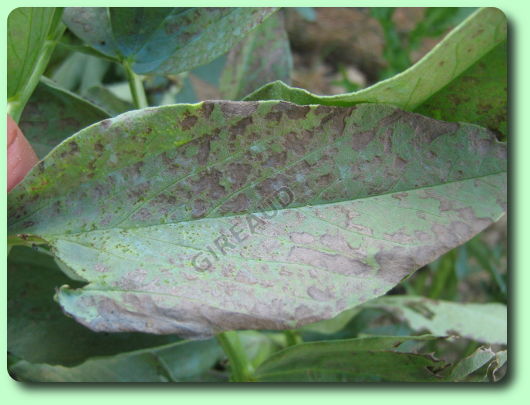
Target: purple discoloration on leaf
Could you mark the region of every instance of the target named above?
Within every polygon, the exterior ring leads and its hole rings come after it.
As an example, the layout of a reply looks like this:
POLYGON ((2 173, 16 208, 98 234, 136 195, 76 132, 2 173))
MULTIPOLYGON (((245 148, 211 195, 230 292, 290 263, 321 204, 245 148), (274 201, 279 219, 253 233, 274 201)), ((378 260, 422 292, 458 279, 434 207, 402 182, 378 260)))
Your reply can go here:
POLYGON ((410 273, 475 235, 502 215, 506 198, 506 148, 487 130, 471 125, 444 123, 382 105, 359 105, 354 108, 299 106, 283 102, 208 102, 197 105, 168 106, 127 113, 86 129, 64 142, 48 156, 41 168, 33 170, 23 182, 9 194, 9 234, 33 234, 49 241, 56 256, 91 284, 81 290, 61 289, 57 295, 65 311, 93 330, 123 331, 127 330, 201 337, 229 329, 284 329, 332 317, 339 312, 384 293, 410 273))

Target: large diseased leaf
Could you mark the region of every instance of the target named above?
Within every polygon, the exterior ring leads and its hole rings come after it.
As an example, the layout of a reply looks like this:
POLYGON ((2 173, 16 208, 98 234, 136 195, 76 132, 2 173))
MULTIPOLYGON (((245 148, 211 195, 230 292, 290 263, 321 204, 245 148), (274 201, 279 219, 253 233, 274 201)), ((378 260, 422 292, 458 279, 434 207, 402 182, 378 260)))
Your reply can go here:
POLYGON ((413 382, 439 382, 444 380, 441 372, 446 366, 445 362, 428 355, 398 352, 394 351, 407 341, 425 341, 432 340, 431 335, 424 336, 408 336, 368 337, 344 340, 305 343, 289 347, 274 354, 257 368, 255 375, 256 381, 271 382, 382 382, 386 381, 413 382))
POLYGON ((269 82, 279 80, 290 84, 293 64, 287 33, 284 26, 283 14, 277 13, 269 18, 260 26, 249 34, 246 38, 229 52, 221 80, 221 94, 224 99, 239 100, 256 89, 269 82))
POLYGON ((20 7, 13 10, 9 15, 7 25, 7 73, 8 77, 7 84, 8 111, 17 122, 24 106, 38 82, 40 76, 45 70, 48 60, 55 45, 55 41, 62 33, 60 22, 61 9, 50 7, 20 7))
POLYGON ((385 293, 407 275, 482 230, 504 213, 506 198, 506 147, 490 131, 468 124, 444 123, 384 105, 369 104, 352 107, 298 106, 283 102, 207 102, 195 105, 177 105, 130 112, 89 127, 62 143, 9 194, 9 233, 13 242, 41 238, 50 244, 55 255, 89 284, 82 289, 61 288, 56 296, 66 312, 94 330, 137 331, 203 336, 229 329, 272 329, 291 328, 331 317, 348 308, 385 293))
POLYGON ((44 78, 40 82, 26 106, 19 125, 30 142, 39 157, 43 157, 52 149, 65 139, 85 127, 109 117, 108 113, 84 99, 58 86, 50 80, 44 78))
POLYGON ((136 73, 176 74, 209 62, 227 51, 277 9, 273 8, 254 8, 250 7, 220 8, 110 8, 87 7, 89 8, 66 8, 64 15, 64 21, 75 34, 95 49, 118 60, 126 60, 136 73))
POLYGON ((318 104, 340 106, 348 106, 360 103, 389 103, 408 110, 413 110, 451 82, 499 44, 505 40, 507 27, 506 18, 500 10, 495 8, 485 8, 478 10, 464 21, 449 34, 420 61, 405 71, 389 79, 379 82, 372 86, 356 92, 330 96, 319 96, 302 89, 290 87, 280 82, 271 83, 257 90, 245 98, 245 100, 284 100, 304 105, 309 104, 318 104))
MULTIPOLYGON (((69 317, 65 316, 60 307, 53 299, 55 289, 66 283, 74 284, 59 269, 51 256, 40 253, 26 247, 13 247, 8 259, 8 293, 7 312, 8 316, 7 331, 8 344, 7 349, 10 354, 32 363, 44 363, 70 366, 78 364, 91 357, 117 354, 124 351, 130 351, 148 347, 165 345, 178 339, 171 336, 161 336, 133 333, 125 333, 111 334, 94 332, 84 327, 69 317)), ((80 282, 74 285, 81 286, 80 282)))
POLYGON ((446 301, 431 300, 423 297, 405 296, 393 296, 389 297, 383 297, 367 303, 363 306, 381 308, 389 311, 406 320, 415 331, 426 331, 438 336, 457 335, 485 343, 494 344, 507 344, 507 309, 505 305, 497 303, 461 303, 446 301))

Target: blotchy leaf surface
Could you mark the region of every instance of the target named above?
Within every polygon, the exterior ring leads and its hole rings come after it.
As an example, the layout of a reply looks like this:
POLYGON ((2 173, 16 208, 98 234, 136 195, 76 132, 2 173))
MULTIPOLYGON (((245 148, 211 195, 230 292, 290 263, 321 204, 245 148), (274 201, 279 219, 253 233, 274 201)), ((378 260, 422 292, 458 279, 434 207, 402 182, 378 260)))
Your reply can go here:
POLYGON ((293 64, 287 33, 284 26, 283 14, 277 13, 269 18, 229 52, 221 80, 220 90, 223 99, 239 100, 261 86, 271 81, 280 80, 288 84, 290 83, 293 64))
POLYGON ((229 329, 273 329, 292 328, 330 317, 387 291, 407 275, 478 233, 503 213, 506 199, 506 149, 490 131, 471 125, 440 122, 388 106, 369 104, 352 107, 298 106, 283 102, 207 102, 195 105, 177 105, 130 112, 88 128, 62 143, 9 194, 9 234, 31 234, 46 239, 59 259, 91 284, 82 289, 61 288, 57 296, 65 311, 94 330, 151 332, 203 336, 229 329))
POLYGON ((311 381, 326 382, 377 382, 388 381, 411 382, 432 382, 441 381, 442 377, 438 373, 446 364, 442 361, 436 359, 429 355, 406 353, 393 351, 405 342, 412 341, 432 340, 433 336, 368 337, 344 340, 305 343, 287 348, 273 355, 257 368, 255 375, 257 381, 278 382, 307 382, 311 381))
POLYGON ((478 10, 465 20, 442 41, 417 63, 400 74, 357 92, 330 96, 319 96, 302 89, 290 87, 281 82, 275 82, 264 86, 245 98, 245 100, 283 100, 303 105, 314 104, 341 106, 349 106, 360 103, 389 103, 407 110, 413 110, 434 94, 450 83, 481 58, 506 39, 506 18, 500 10, 495 8, 485 8, 478 10))
POLYGON ((457 335, 485 343, 494 344, 507 344, 507 306, 497 303, 463 303, 433 300, 422 297, 404 296, 392 296, 377 299, 364 305, 366 307, 382 308, 389 311, 406 320, 415 331, 427 331, 437 336, 457 335))
POLYGON ((72 367, 57 365, 31 363, 24 360, 18 362, 11 366, 9 372, 21 381, 44 382, 178 382, 209 381, 222 381, 223 378, 209 371, 212 367, 222 356, 222 350, 215 340, 190 342, 186 341, 175 343, 161 347, 123 353, 114 356, 100 357, 94 357, 79 365, 72 367))
MULTIPOLYGON (((92 357, 108 355, 171 343, 178 339, 173 336, 161 336, 136 333, 125 333, 111 334, 94 332, 84 327, 69 317, 65 316, 60 307, 53 299, 55 289, 67 283, 74 284, 59 270, 52 256, 37 252, 30 248, 16 246, 10 252, 8 260, 8 297, 7 308, 8 322, 7 326, 8 352, 31 363, 46 363, 53 365, 74 366, 92 357)), ((78 282, 74 286, 81 286, 78 282)))
POLYGON ((108 113, 73 93, 58 86, 50 80, 42 79, 32 95, 24 110, 19 124, 24 134, 30 142, 38 156, 42 158, 52 149, 65 139, 87 126, 109 117, 108 113))
POLYGON ((68 27, 80 38, 100 52, 120 60, 127 60, 136 73, 176 74, 209 62, 227 51, 272 13, 276 11, 276 8, 229 7, 225 8, 129 8, 108 8, 89 7, 85 8, 66 8, 64 14, 64 20, 68 27))

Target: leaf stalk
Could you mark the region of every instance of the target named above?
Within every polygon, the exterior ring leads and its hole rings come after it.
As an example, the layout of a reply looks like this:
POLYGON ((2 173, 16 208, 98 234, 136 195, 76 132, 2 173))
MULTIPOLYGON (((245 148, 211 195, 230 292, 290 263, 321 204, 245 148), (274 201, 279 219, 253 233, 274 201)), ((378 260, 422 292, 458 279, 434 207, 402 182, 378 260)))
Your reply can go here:
POLYGON ((250 363, 236 331, 227 331, 229 332, 224 332, 217 335, 217 340, 223 349, 229 360, 231 368, 231 375, 230 380, 233 382, 247 382, 254 381, 253 374, 254 370, 252 365, 250 363))
POLYGON ((124 67, 128 81, 130 90, 134 105, 138 109, 142 109, 148 107, 147 97, 146 96, 141 77, 134 72, 131 67, 129 61, 123 61, 122 63, 124 67))

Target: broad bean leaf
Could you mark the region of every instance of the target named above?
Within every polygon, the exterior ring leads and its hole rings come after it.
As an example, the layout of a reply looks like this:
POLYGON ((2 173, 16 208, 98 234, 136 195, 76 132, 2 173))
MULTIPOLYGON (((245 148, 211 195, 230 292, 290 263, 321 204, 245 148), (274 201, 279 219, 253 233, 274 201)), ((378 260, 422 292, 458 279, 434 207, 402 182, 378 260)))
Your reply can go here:
MULTIPOLYGON (((447 377, 448 381, 475 381, 478 379, 470 376, 484 366, 492 362, 495 358, 495 353, 490 348, 480 347, 470 355, 462 359, 451 367, 447 377)), ((477 377, 480 382, 485 379, 486 375, 477 377)))
POLYGON ((195 67, 209 62, 227 51, 271 14, 276 11, 276 8, 229 7, 220 8, 110 8, 86 7, 88 8, 66 8, 63 19, 69 28, 81 39, 100 52, 121 61, 126 61, 137 74, 174 74, 190 70, 195 67))
POLYGON ((487 377, 489 381, 496 382, 501 380, 506 374, 506 368, 503 374, 502 372, 503 368, 507 362, 508 358, 508 354, 507 350, 503 350, 495 353, 495 357, 488 367, 487 373, 487 377))
POLYGON ((174 336, 161 336, 136 333, 123 333, 111 334, 94 332, 84 327, 71 318, 65 316, 60 307, 53 299, 55 289, 67 283, 80 287, 81 283, 74 283, 61 272, 51 256, 37 252, 30 248, 17 246, 13 248, 8 258, 8 300, 7 307, 8 319, 7 332, 9 353, 32 363, 45 363, 72 366, 80 363, 91 357, 117 354, 117 353, 155 346, 161 346, 177 340, 174 336))
POLYGON ((425 341, 432 340, 433 336, 426 336, 370 337, 342 340, 305 343, 289 347, 274 354, 257 368, 255 375, 256 381, 271 382, 382 382, 386 381, 413 382, 432 382, 443 381, 443 376, 440 372, 447 366, 444 362, 429 355, 395 352, 404 343, 410 341, 425 341))
POLYGON ((427 100, 414 111, 439 119, 456 122, 462 121, 475 123, 493 130, 506 137, 507 133, 507 45, 505 40, 479 60, 454 81, 427 100))
POLYGON ((284 333, 280 332, 274 333, 249 330, 247 331, 241 331, 237 333, 237 335, 241 342, 241 344, 245 351, 247 358, 254 369, 257 367, 274 353, 286 347, 287 345, 284 333))
POLYGON ((94 123, 110 117, 107 112, 75 94, 58 86, 50 80, 43 77, 28 102, 21 118, 20 127, 40 158, 42 158, 52 149, 65 139, 82 129, 94 123))
POLYGON ((345 328, 351 321, 355 317, 361 312, 362 308, 361 306, 358 306, 345 311, 344 311, 332 319, 324 320, 306 325, 301 328, 302 332, 322 334, 335 334, 345 328))
POLYGON ((222 75, 220 88, 222 99, 239 100, 254 90, 269 82, 276 80, 281 80, 286 83, 290 83, 293 65, 287 34, 284 25, 283 15, 278 13, 269 18, 229 52, 225 68, 222 75))
POLYGON ((426 331, 437 336, 455 335, 490 344, 507 344, 507 308, 504 304, 494 303, 464 303, 433 300, 422 297, 406 296, 390 296, 376 299, 365 304, 364 307, 384 309, 407 321, 411 328, 417 331, 426 331))
POLYGON ((10 367, 9 371, 17 380, 37 382, 178 382, 211 381, 227 381, 226 376, 217 374, 210 370, 217 361, 222 358, 222 350, 215 340, 208 340, 204 341, 183 341, 160 347, 122 353, 112 356, 90 358, 81 364, 71 367, 38 363, 31 363, 25 360, 18 361, 10 367))
POLYGON ((61 87, 71 91, 76 92, 82 95, 88 88, 102 84, 104 76, 112 65, 109 61, 95 56, 77 52, 69 53, 54 69, 50 69, 49 75, 52 81, 61 87))
POLYGON ((8 196, 10 242, 39 241, 49 243, 55 256, 90 284, 81 289, 62 287, 56 295, 65 312, 94 330, 169 333, 198 337, 233 329, 291 329, 332 316, 386 292, 405 276, 478 233, 502 215, 506 202, 506 146, 489 131, 473 125, 441 122, 385 105, 367 104, 353 107, 301 106, 283 102, 216 102, 153 108, 129 112, 84 129, 58 146, 8 196))
POLYGON ((52 49, 55 45, 55 40, 63 34, 60 28, 60 21, 61 9, 50 7, 20 7, 13 10, 8 16, 7 29, 7 93, 8 103, 18 106, 9 109, 17 122, 24 105, 38 83, 38 79, 45 69, 51 53, 47 48, 52 49))
POLYGON ((84 98, 105 111, 111 116, 115 116, 134 109, 136 108, 130 103, 118 97, 111 91, 107 88, 101 85, 97 85, 87 89, 83 94, 84 98))
POLYGON ((244 100, 283 100, 303 105, 316 104, 339 106, 349 106, 360 103, 385 103, 392 104, 407 110, 413 110, 454 80, 499 44, 506 40, 507 25, 505 15, 497 8, 485 8, 478 10, 466 19, 416 64, 398 75, 356 92, 330 96, 319 96, 302 89, 290 87, 279 81, 268 84, 247 96, 244 100))

